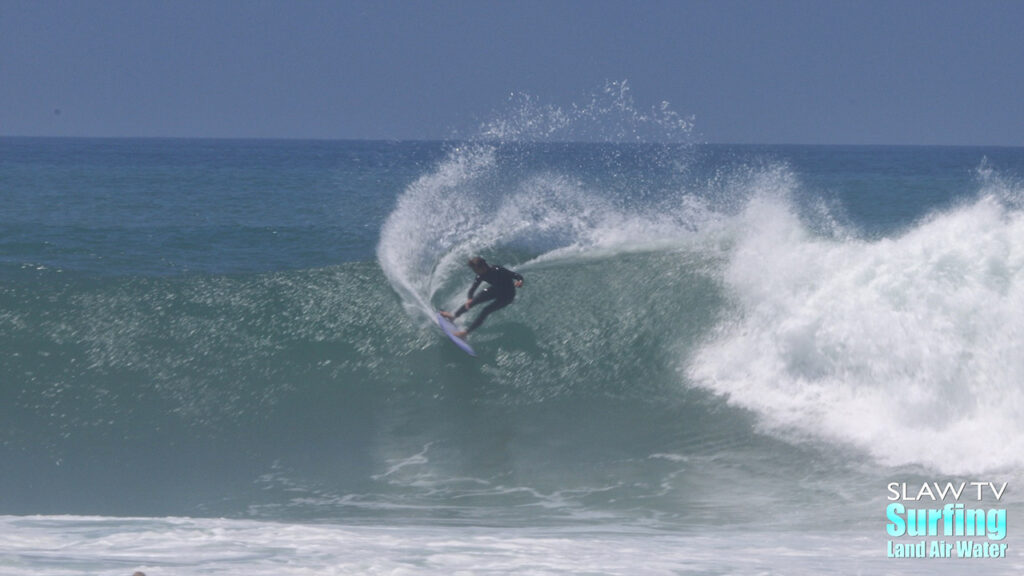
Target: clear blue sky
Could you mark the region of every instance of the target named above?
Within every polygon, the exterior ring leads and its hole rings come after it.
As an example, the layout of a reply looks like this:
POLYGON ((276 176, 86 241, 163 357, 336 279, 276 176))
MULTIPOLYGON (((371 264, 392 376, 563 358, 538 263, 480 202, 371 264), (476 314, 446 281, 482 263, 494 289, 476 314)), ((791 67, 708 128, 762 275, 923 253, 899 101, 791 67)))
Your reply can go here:
POLYGON ((612 80, 628 80, 639 108, 667 100, 677 113, 695 117, 698 140, 741 143, 960 144, 1024 145, 1024 2, 1016 0, 912 1, 706 1, 600 0, 452 1, 46 0, 0 0, 0 135, 433 139, 468 133, 503 110, 511 93, 525 93, 551 105, 568 106, 612 80))

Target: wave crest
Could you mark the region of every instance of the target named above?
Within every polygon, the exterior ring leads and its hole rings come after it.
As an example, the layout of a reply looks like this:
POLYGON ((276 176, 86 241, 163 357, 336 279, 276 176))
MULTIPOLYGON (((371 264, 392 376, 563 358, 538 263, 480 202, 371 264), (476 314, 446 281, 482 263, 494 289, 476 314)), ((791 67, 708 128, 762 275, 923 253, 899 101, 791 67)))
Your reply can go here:
POLYGON ((1024 466, 1024 397, 1020 389, 1024 368, 1018 358, 1024 335, 1024 214, 1004 202, 1005 192, 985 191, 976 201, 934 215, 897 237, 872 241, 822 238, 809 233, 786 203, 753 201, 744 213, 746 230, 732 254, 722 278, 737 306, 734 314, 687 364, 687 375, 694 383, 728 396, 731 403, 758 412, 767 430, 854 444, 888 465, 920 463, 952 474, 1024 466))

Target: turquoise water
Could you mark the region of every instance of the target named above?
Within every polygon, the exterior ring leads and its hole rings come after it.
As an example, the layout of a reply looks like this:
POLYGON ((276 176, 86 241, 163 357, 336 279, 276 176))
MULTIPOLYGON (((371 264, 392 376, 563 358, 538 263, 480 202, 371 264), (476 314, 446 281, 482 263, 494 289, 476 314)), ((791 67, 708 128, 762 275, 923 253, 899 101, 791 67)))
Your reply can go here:
POLYGON ((463 142, 350 142, 7 139, 0 139, 0 518, 0 573, 157 574, 455 573, 859 573, 959 573, 956 560, 899 561, 885 558, 886 483, 988 479, 1008 483, 1010 559, 982 561, 987 573, 1019 573, 1016 485, 1024 468, 1021 327, 1024 316, 1024 150, 1001 148, 718 146, 689 144, 524 142, 502 138, 463 142), (477 253, 526 276, 515 304, 491 317, 472 337, 476 360, 460 352, 432 325, 432 310, 460 304, 473 277, 464 260, 477 253))

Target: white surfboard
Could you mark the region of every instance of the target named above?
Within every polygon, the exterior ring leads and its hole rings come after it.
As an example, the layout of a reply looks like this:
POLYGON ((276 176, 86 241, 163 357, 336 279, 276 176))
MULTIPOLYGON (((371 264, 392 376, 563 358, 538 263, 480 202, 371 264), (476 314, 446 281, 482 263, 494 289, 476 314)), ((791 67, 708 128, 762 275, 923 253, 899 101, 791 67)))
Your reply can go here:
POLYGON ((437 321, 443 332, 461 349, 471 356, 476 356, 475 352, 467 342, 454 335, 458 330, 451 322, 438 313, 437 316, 437 321))

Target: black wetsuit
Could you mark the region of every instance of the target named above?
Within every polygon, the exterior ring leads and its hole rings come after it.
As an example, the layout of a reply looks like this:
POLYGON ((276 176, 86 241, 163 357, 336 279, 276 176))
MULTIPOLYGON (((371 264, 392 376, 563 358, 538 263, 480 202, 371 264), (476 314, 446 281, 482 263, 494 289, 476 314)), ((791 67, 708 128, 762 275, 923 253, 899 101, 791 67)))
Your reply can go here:
MULTIPOLYGON (((510 304, 514 299, 516 293, 515 282, 524 280, 521 275, 500 266, 491 266, 485 273, 477 276, 468 293, 468 298, 472 300, 474 305, 493 300, 475 319, 465 332, 469 333, 480 326, 489 314, 510 304), (485 282, 489 285, 474 299, 474 295, 481 282, 485 282)), ((465 313, 468 309, 464 303, 454 314, 456 318, 465 313)))

